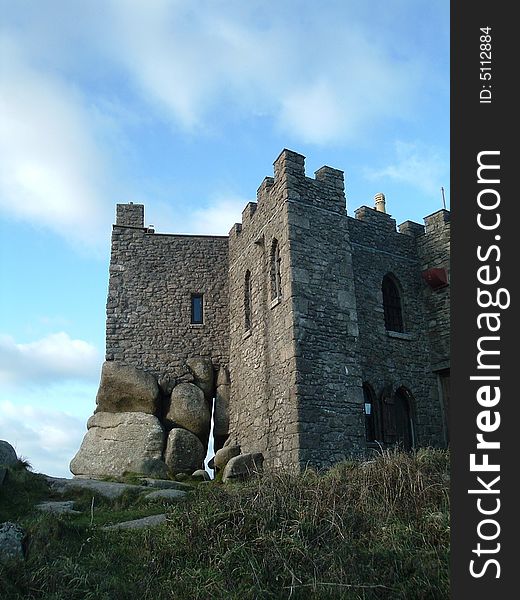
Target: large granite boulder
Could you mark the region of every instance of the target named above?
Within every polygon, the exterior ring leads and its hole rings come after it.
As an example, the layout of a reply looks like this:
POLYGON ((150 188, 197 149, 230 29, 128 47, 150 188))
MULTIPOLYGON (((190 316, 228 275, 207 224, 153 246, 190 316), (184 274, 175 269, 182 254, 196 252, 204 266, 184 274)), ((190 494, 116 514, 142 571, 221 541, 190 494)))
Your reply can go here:
POLYGON ((112 361, 108 361, 103 364, 100 384, 96 399, 96 412, 107 412, 116 413, 135 412, 151 414, 158 414, 159 387, 156 379, 152 374, 137 368, 112 361))
POLYGON ((12 446, 6 441, 0 439, 0 466, 9 467, 14 466, 17 462, 17 456, 16 452, 12 446))
POLYGON ((186 360, 186 365, 192 374, 194 379, 194 383, 203 391, 207 402, 211 402, 214 394, 214 371, 212 362, 210 358, 200 357, 193 357, 186 360))
POLYGON ((165 462, 175 476, 180 473, 190 474, 194 471, 202 468, 206 452, 206 449, 198 437, 189 431, 179 428, 175 428, 170 431, 165 452, 165 462))
POLYGON ((220 470, 224 469, 228 462, 233 458, 240 455, 241 451, 240 446, 227 446, 218 450, 215 455, 214 460, 214 464, 216 468, 220 470))
POLYGON ((87 424, 88 430, 78 452, 70 464, 70 470, 75 475, 95 478, 108 476, 119 477, 128 472, 157 477, 167 477, 167 468, 162 459, 164 432, 159 420, 153 415, 137 412, 110 413, 97 411, 89 420, 87 424))
POLYGON ((253 453, 249 454, 243 454, 230 459, 224 470, 222 480, 224 483, 234 481, 240 481, 256 475, 262 472, 264 458, 262 453, 253 453))
POLYGON ((168 427, 180 427, 189 431, 196 435, 201 441, 206 448, 207 446, 211 420, 210 410, 204 398, 204 394, 200 388, 193 384, 189 383, 180 383, 174 388, 170 397, 170 403, 164 419, 165 423, 168 427))

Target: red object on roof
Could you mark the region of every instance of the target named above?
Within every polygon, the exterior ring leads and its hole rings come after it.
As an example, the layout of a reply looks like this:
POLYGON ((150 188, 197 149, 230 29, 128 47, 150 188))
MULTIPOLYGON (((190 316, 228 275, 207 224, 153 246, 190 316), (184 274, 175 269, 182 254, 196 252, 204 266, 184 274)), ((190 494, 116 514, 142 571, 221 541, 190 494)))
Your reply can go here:
POLYGON ((432 268, 422 272, 422 277, 428 284, 432 289, 436 290, 448 286, 448 277, 446 269, 442 268, 432 268))

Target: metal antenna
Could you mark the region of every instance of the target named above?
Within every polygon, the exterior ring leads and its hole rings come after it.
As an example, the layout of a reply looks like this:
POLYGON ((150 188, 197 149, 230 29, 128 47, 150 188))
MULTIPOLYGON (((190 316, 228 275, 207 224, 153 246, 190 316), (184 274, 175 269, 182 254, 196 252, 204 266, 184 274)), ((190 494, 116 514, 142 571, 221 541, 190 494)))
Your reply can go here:
POLYGON ((445 195, 444 188, 441 186, 442 199, 443 203, 443 207, 446 211, 446 206, 445 195))

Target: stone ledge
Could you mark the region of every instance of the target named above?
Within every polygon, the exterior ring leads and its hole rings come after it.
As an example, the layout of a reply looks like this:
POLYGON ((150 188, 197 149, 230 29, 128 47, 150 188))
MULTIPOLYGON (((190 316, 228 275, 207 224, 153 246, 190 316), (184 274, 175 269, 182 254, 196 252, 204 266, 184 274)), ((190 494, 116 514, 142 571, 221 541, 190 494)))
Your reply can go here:
POLYGON ((399 332, 391 331, 387 331, 387 336, 392 338, 410 341, 414 341, 417 340, 417 334, 399 332))
POLYGON ((281 303, 282 299, 280 296, 278 296, 271 301, 270 305, 270 309, 274 309, 273 308, 281 303))

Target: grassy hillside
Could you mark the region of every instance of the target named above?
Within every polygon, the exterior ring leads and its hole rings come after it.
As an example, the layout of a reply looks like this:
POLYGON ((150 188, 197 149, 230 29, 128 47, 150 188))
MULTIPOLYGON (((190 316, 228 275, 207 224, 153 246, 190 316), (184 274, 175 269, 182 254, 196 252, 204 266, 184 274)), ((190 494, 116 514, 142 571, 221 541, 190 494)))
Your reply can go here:
POLYGON ((431 600, 449 597, 449 457, 446 452, 427 450, 414 454, 388 454, 369 462, 347 462, 320 476, 311 470, 301 475, 275 474, 242 485, 200 484, 187 500, 168 506, 145 504, 130 494, 114 503, 96 501, 91 513, 91 498, 84 494, 77 497, 77 505, 85 511, 81 516, 56 517, 37 515, 30 509, 38 497, 48 497, 41 479, 29 473, 19 473, 0 488, 0 521, 17 520, 27 531, 25 564, 0 565, 0 594, 1 598, 90 599, 125 599, 154 600, 315 598, 431 600), (102 531, 99 525, 167 511, 167 523, 146 531, 102 531))

